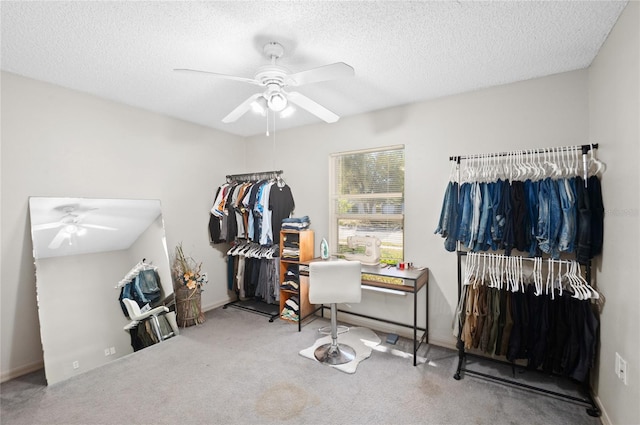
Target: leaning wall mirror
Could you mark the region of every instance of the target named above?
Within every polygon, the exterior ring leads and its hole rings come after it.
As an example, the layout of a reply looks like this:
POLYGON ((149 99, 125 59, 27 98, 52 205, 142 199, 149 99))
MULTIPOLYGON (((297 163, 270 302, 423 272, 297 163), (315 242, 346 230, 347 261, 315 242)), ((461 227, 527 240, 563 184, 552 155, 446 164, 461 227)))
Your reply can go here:
POLYGON ((131 333, 124 328, 132 322, 125 316, 120 297, 122 282, 143 259, 156 271, 162 302, 167 304, 174 296, 160 200, 146 200, 31 197, 29 201, 40 327, 46 378, 50 385, 137 351, 131 333))

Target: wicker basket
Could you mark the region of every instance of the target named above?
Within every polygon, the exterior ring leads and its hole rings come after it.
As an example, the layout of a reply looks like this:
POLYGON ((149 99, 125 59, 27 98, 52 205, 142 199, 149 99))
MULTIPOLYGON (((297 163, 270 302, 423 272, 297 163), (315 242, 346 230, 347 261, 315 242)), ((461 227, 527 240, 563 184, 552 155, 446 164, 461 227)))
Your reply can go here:
POLYGON ((204 315, 201 309, 201 293, 200 289, 190 289, 186 287, 181 287, 175 291, 176 293, 176 315, 178 326, 185 327, 204 323, 205 319, 204 315))

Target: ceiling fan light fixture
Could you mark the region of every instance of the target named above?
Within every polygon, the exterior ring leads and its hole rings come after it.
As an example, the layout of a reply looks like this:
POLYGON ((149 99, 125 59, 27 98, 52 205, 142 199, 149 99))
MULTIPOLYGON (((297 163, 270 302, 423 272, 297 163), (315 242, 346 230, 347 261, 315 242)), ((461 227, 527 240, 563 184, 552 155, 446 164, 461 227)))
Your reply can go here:
POLYGON ((267 115, 266 114, 266 101, 264 97, 260 97, 251 103, 251 108, 254 112, 263 116, 267 115))
POLYGON ((281 92, 276 92, 271 94, 267 102, 268 107, 273 111, 278 112, 282 111, 286 108, 287 104, 287 99, 281 92))
POLYGON ((73 234, 79 231, 78 226, 77 226, 74 224, 67 224, 64 228, 65 232, 69 234, 73 234))
POLYGON ((290 104, 280 113, 280 117, 282 118, 286 118, 289 117, 293 115, 295 111, 295 108, 290 104))

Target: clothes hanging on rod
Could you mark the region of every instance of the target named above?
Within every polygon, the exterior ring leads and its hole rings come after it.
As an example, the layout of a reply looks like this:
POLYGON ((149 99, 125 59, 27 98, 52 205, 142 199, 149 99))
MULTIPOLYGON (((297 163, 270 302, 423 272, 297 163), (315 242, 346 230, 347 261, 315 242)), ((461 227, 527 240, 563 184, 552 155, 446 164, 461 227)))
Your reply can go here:
POLYGON ((278 272, 279 268, 278 245, 273 245, 268 247, 252 242, 240 242, 227 251, 228 270, 227 275, 227 288, 237 293, 240 300, 252 299, 261 300, 269 304, 279 303, 279 279, 278 272))
POLYGON ((209 235, 211 243, 231 242, 237 239, 247 239, 263 245, 270 245, 279 243, 279 236, 282 220, 290 216, 295 207, 293 195, 291 190, 282 177, 282 171, 228 175, 226 182, 217 188, 216 195, 210 212, 209 225, 209 235))
POLYGON ((527 369, 539 369, 546 372, 570 377, 580 382, 585 381, 595 360, 596 337, 599 324, 590 302, 576 285, 580 279, 586 283, 575 261, 561 261, 547 260, 543 263, 548 267, 548 273, 541 269, 542 259, 534 260, 531 274, 525 273, 521 261, 511 261, 516 257, 507 257, 511 262, 500 263, 501 267, 495 268, 492 261, 496 259, 481 253, 476 258, 469 252, 465 272, 463 291, 456 313, 458 323, 455 335, 467 350, 475 349, 489 355, 504 356, 510 362, 525 359, 527 369), (544 289, 538 284, 544 274, 550 276, 544 289), (500 283, 513 284, 515 280, 519 282, 509 288, 500 283))
POLYGON ((116 289, 120 289, 119 302, 124 315, 128 318, 128 313, 123 301, 124 298, 134 299, 142 309, 147 304, 153 306, 162 299, 162 291, 159 276, 157 272, 157 267, 147 262, 144 258, 142 261, 136 264, 116 286, 116 289))
MULTIPOLYGON (((593 156, 586 164, 587 182, 582 179, 579 154, 586 155, 578 147, 536 151, 537 157, 525 159, 525 152, 467 157, 469 162, 463 171, 456 167, 457 175, 452 171, 445 193, 439 222, 435 232, 445 238, 445 250, 456 251, 457 241, 472 251, 504 250, 507 255, 514 249, 535 256, 544 253, 558 259, 562 252, 575 253, 577 260, 584 264, 602 251, 604 209, 598 173, 602 172, 604 165, 593 156)), ((462 157, 452 157, 452 161, 457 165, 462 157)))
POLYGON ((143 259, 134 266, 116 286, 116 289, 121 287, 135 279, 138 275, 140 271, 147 270, 157 270, 157 267, 150 263, 145 260, 147 259, 143 259))

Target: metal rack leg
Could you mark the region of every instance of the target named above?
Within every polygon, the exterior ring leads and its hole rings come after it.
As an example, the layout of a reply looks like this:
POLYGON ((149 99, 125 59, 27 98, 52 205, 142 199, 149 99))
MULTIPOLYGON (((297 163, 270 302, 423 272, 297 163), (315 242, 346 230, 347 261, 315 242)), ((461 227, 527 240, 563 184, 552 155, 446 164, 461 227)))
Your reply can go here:
POLYGON ((458 352, 458 363, 456 372, 453 377, 457 380, 461 380, 461 375, 462 365, 465 358, 464 347, 463 343, 460 338, 460 336, 458 336, 457 344, 458 352))
POLYGON ((600 409, 595 402, 595 401, 592 396, 590 388, 588 384, 589 380, 589 376, 585 382, 583 389, 591 405, 591 407, 586 408, 586 412, 589 416, 596 417, 600 417, 601 415, 601 411, 600 409))

